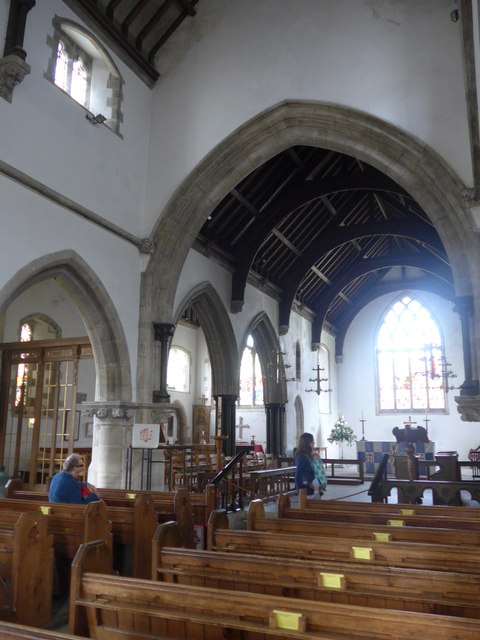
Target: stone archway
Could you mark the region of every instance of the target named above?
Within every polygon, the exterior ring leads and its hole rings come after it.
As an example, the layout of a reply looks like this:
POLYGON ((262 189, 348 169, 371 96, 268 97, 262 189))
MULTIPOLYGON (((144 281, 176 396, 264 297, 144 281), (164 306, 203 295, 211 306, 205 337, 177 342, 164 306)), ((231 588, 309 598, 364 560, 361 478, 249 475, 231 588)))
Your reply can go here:
POLYGON ((16 274, 0 291, 0 328, 3 335, 6 309, 16 297, 36 283, 55 278, 57 284, 64 289, 74 303, 82 319, 92 346, 96 371, 95 401, 82 404, 82 412, 95 419, 95 446, 93 450, 92 463, 89 469, 89 479, 100 487, 105 486, 115 487, 119 485, 128 435, 128 428, 133 418, 131 399, 132 392, 130 363, 126 339, 116 310, 106 290, 88 265, 75 251, 61 251, 32 261, 16 274))
POLYGON ((237 344, 230 320, 220 297, 208 281, 199 285, 189 292, 179 305, 175 317, 177 322, 180 315, 187 306, 193 307, 205 336, 211 362, 212 374, 212 396, 232 395, 237 397, 239 389, 239 369, 240 365, 237 344))
MULTIPOLYGON (((452 268, 457 296, 473 296, 475 304, 480 303, 480 283, 476 283, 475 257, 478 253, 478 241, 472 230, 464 199, 465 186, 438 154, 419 140, 394 126, 367 113, 336 104, 292 100, 280 103, 254 117, 216 146, 184 181, 161 215, 156 230, 156 248, 142 280, 142 311, 140 343, 151 346, 152 339, 150 327, 152 321, 172 322, 174 296, 183 264, 197 234, 208 215, 227 193, 255 168, 273 156, 296 144, 319 146, 357 157, 385 173, 411 194, 428 214, 444 243, 452 268)), ((144 360, 138 364, 145 383, 149 371, 155 370, 154 350, 146 347, 144 360)), ((474 363, 474 376, 478 371, 476 350, 472 339, 471 347, 474 363)), ((480 318, 474 317, 476 332, 480 336, 480 318)))

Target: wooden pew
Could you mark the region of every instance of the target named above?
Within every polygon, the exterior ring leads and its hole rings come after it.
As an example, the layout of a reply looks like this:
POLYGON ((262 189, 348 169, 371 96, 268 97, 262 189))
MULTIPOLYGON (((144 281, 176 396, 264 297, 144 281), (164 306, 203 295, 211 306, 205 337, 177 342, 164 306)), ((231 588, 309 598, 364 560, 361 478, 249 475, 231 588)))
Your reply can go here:
POLYGON ((72 565, 69 629, 72 633, 86 633, 86 623, 90 635, 96 638, 158 640, 169 638, 187 638, 191 640, 218 640, 228 638, 232 640, 257 640, 268 637, 325 640, 343 639, 410 640, 416 637, 434 638, 440 640, 478 640, 480 629, 480 620, 339 604, 288 598, 270 595, 164 583, 123 577, 89 570, 97 564, 108 570, 109 560, 100 560, 95 546, 103 543, 90 543, 81 547, 72 565), (92 551, 93 561, 88 557, 92 551))
POLYGON ((350 522, 346 523, 330 520, 328 515, 310 510, 286 509, 283 517, 273 518, 266 518, 263 500, 252 500, 249 505, 247 517, 247 529, 253 531, 267 531, 274 535, 278 532, 296 534, 311 535, 314 540, 319 536, 357 538, 364 541, 369 540, 415 542, 422 542, 430 544, 450 544, 454 542, 458 545, 480 545, 480 530, 445 528, 405 525, 404 519, 399 517, 391 519, 387 518, 384 525, 350 522))
POLYGON ((46 517, 39 513, 30 513, 3 511, 0 515, 0 575, 1 581, 0 602, 0 618, 25 624, 46 624, 51 616, 51 611, 54 557, 53 559, 52 536, 48 534, 46 517))
POLYGON ((3 640, 84 640, 84 638, 59 631, 49 630, 44 629, 33 626, 26 625, 8 622, 0 621, 0 637, 3 640))
MULTIPOLYGON (((426 515, 422 513, 417 513, 416 509, 404 508, 401 517, 396 510, 389 511, 385 510, 373 511, 369 509, 353 508, 345 504, 343 509, 339 508, 306 507, 305 509, 289 507, 289 496, 282 496, 279 500, 278 515, 283 518, 303 520, 318 516, 307 514, 322 514, 321 518, 336 522, 387 525, 388 520, 401 519, 405 526, 440 528, 450 528, 480 531, 480 517, 464 516, 461 512, 457 514, 456 507, 447 507, 453 511, 446 514, 433 512, 426 515)), ((323 503, 323 500, 308 500, 307 504, 311 502, 323 503)), ((329 505, 327 500, 324 505, 329 505)), ((371 507, 367 503, 365 507, 371 507)))
POLYGON ((314 562, 289 558, 280 558, 213 551, 199 551, 180 548, 180 536, 175 522, 159 525, 155 536, 152 566, 152 579, 173 583, 235 590, 328 602, 476 618, 480 618, 480 603, 478 597, 480 586, 480 576, 476 575, 376 566, 360 566, 348 563, 314 562))
MULTIPOLYGON (((204 493, 190 492, 186 489, 178 489, 174 492, 160 491, 145 491, 102 488, 98 491, 108 506, 128 506, 133 504, 138 495, 152 496, 160 523, 172 519, 178 521, 187 517, 178 510, 185 510, 186 496, 188 494, 191 505, 192 515, 192 523, 205 525, 208 521, 210 513, 217 508, 215 490, 214 485, 207 485, 204 493)), ((22 481, 17 479, 10 479, 5 488, 5 498, 22 499, 42 501, 48 501, 48 493, 25 490, 22 481)))
MULTIPOLYGON (((360 502, 341 500, 330 500, 325 498, 321 500, 315 499, 308 499, 307 493, 305 489, 300 489, 298 493, 299 508, 303 509, 320 510, 328 510, 341 511, 346 509, 377 514, 383 514, 388 513, 394 516, 406 513, 429 516, 432 515, 440 515, 456 517, 480 519, 480 509, 464 506, 453 506, 393 503, 360 502)), ((279 497, 279 509, 283 501, 286 506, 290 507, 290 499, 286 496, 279 497)))
POLYGON ((480 569, 480 549, 476 546, 466 546, 405 542, 380 542, 376 540, 362 541, 358 539, 281 533, 272 534, 268 532, 229 530, 227 517, 220 512, 213 512, 210 518, 208 529, 208 549, 283 557, 293 557, 313 560, 347 562, 353 562, 363 564, 395 566, 399 567, 468 573, 477 573, 480 569))
POLYGON ((7 511, 42 513, 47 517, 48 532, 53 535, 53 545, 56 552, 65 558, 73 558, 80 544, 92 540, 104 540, 111 547, 112 542, 111 529, 111 524, 107 517, 106 506, 101 502, 94 502, 84 505, 8 499, 0 499, 0 512, 7 511))

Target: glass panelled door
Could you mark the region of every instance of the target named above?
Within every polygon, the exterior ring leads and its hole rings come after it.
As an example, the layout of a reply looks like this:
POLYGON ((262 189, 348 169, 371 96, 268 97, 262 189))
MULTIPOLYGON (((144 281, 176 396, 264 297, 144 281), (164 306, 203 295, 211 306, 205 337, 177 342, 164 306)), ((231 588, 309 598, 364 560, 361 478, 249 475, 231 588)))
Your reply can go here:
POLYGON ((25 485, 30 488, 45 484, 48 478, 59 470, 65 457, 73 451, 79 413, 76 409, 79 365, 80 358, 92 358, 91 346, 78 344, 65 346, 61 345, 36 349, 32 344, 22 344, 22 350, 6 350, 3 355, 1 416, 2 426, 0 437, 0 457, 9 476, 22 479, 25 485))

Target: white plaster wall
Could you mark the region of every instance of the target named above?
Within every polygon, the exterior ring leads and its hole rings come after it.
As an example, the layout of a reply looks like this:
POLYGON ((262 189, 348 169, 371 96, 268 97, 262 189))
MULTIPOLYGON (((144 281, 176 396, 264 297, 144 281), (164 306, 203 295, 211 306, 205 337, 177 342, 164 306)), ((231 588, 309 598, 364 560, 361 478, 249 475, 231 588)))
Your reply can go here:
MULTIPOLYGON (((403 427, 403 421, 409 418, 403 414, 396 416, 378 415, 376 408, 375 373, 375 340, 380 318, 390 304, 397 296, 386 295, 370 303, 358 315, 352 324, 346 336, 344 348, 344 362, 337 367, 339 395, 339 408, 360 440, 361 436, 361 415, 363 410, 365 421, 365 436, 367 440, 395 440, 391 430, 396 426, 403 427)), ((437 451, 458 451, 460 460, 466 460, 469 449, 480 445, 480 432, 478 423, 462 422, 454 401, 454 396, 459 394, 458 390, 448 392, 448 413, 444 415, 429 415, 430 420, 428 428, 430 439, 435 442, 437 451)), ((452 365, 452 370, 459 376, 452 383, 458 385, 464 381, 463 360, 459 316, 452 311, 449 303, 439 296, 421 291, 413 293, 431 312, 441 329, 447 359, 452 365)), ((411 418, 424 427, 425 413, 412 413, 411 418)), ((354 454, 356 446, 352 446, 349 453, 354 454)))
POLYGON ((157 59, 161 76, 154 91, 146 218, 147 226, 152 226, 176 188, 212 148, 253 116, 286 99, 315 100, 340 104, 368 112, 418 137, 440 154, 470 187, 472 179, 461 52, 461 22, 450 21, 451 0, 290 0, 243 0, 239 2, 205 0, 197 6, 198 15, 191 21, 186 21, 161 50, 157 59))
MULTIPOLYGON (((46 38, 53 34, 52 18, 56 15, 82 24, 78 17, 60 0, 48 0, 48 2, 38 2, 28 15, 24 43, 31 72, 14 90, 12 105, 5 100, 0 99, 0 158, 21 171, 135 235, 144 237, 143 216, 145 196, 145 182, 151 103, 151 91, 110 51, 111 56, 124 79, 122 110, 124 118, 121 128, 123 139, 104 126, 93 126, 85 117, 86 111, 44 77, 51 54, 46 38)), ((0 33, 5 34, 8 15, 7 0, 1 0, 0 21, 0 33)), ((86 236, 90 230, 86 226, 81 234, 86 236)), ((65 214, 66 221, 73 214, 65 214)))
MULTIPOLYGON (((140 256, 136 247, 89 223, 77 216, 67 213, 60 207, 51 205, 47 200, 0 176, 0 218, 2 225, 1 248, 0 291, 22 269, 35 260, 63 250, 73 250, 87 263, 106 289, 116 309, 126 337, 130 356, 130 367, 136 366, 140 283, 140 256), (2 234, 7 227, 8 233, 2 234)), ((135 376, 132 372, 132 384, 135 394, 135 376)))

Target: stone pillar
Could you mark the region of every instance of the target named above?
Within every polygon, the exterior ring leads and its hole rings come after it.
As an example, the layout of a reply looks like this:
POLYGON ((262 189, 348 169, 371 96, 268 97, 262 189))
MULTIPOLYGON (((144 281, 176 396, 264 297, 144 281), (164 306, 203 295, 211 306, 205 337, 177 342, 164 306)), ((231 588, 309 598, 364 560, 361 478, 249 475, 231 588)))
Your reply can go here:
POLYGON ((170 396, 167 392, 167 374, 169 351, 175 330, 175 325, 168 323, 153 323, 155 340, 161 343, 160 374, 160 390, 153 390, 153 396, 152 401, 155 403, 161 403, 170 402, 170 396))
POLYGON ((111 402, 82 403, 82 415, 94 419, 94 430, 92 448, 92 461, 88 471, 88 480, 100 489, 104 487, 113 488, 124 488, 126 461, 126 451, 131 442, 131 432, 133 421, 134 407, 131 403, 111 402))
POLYGON ((13 55, 25 61, 26 57, 26 52, 23 48, 24 37, 26 24, 27 14, 36 5, 36 0, 11 0, 3 56, 13 55))
POLYGON ((282 455, 284 450, 283 434, 284 430, 285 412, 285 405, 281 403, 269 403, 265 405, 266 417, 266 453, 270 453, 276 458, 282 455))
POLYGON ((224 436, 223 449, 224 455, 229 456, 235 455, 236 425, 236 405, 237 395, 220 395, 215 397, 216 405, 216 435, 224 436))
POLYGON ((473 300, 471 296, 460 296, 454 299, 454 311, 458 313, 460 317, 461 324, 465 380, 460 387, 460 395, 478 395, 479 391, 479 381, 473 379, 472 355, 471 346, 470 323, 474 313, 473 306, 473 300))
POLYGON ((27 14, 30 10, 36 4, 36 0, 11 0, 3 57, 0 60, 0 96, 11 103, 15 86, 21 82, 30 72, 30 67, 25 61, 27 55, 23 45, 27 14))

